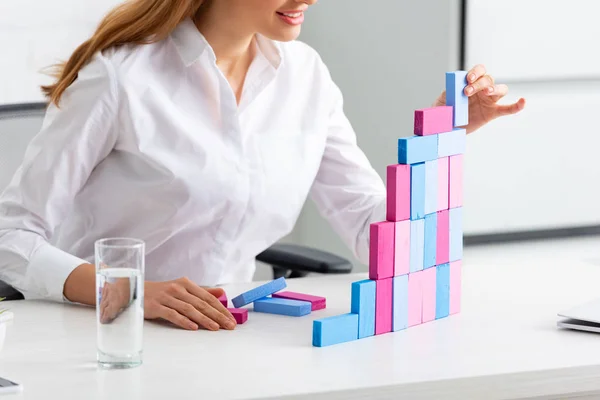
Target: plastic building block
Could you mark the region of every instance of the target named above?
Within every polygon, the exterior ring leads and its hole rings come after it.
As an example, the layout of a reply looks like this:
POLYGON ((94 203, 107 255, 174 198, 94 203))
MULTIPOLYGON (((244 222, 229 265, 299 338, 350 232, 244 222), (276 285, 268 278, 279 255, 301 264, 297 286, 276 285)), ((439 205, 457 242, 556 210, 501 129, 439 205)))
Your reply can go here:
POLYGON ((281 298, 285 299, 303 301, 310 302, 312 307, 311 310, 315 311, 327 308, 326 307, 326 298, 318 296, 311 295, 288 291, 280 292, 272 294, 272 298, 281 298))
POLYGON ((469 121, 469 100, 464 91, 467 85, 467 72, 465 71, 446 72, 446 105, 453 107, 453 126, 455 127, 468 125, 469 121))
POLYGON ((414 134, 421 136, 437 134, 450 131, 453 129, 453 107, 449 106, 439 106, 436 107, 421 109, 415 111, 414 120, 414 134))
POLYGON ((437 268, 430 268, 422 272, 422 292, 423 296, 422 313, 422 319, 423 323, 434 321, 436 317, 436 284, 437 268))
POLYGON ((283 289, 287 286, 285 279, 282 277, 257 287, 238 296, 232 299, 232 302, 235 308, 240 308, 257 300, 268 296, 283 289))
POLYGON ((369 278, 375 280, 389 278, 394 275, 395 222, 384 221, 370 224, 370 239, 369 278))
POLYGON ((423 269, 431 268, 436 265, 436 260, 437 252, 436 254, 437 236, 437 221, 438 219, 437 212, 432 214, 426 215, 424 222, 424 248, 423 269))
POLYGON ((411 164, 411 188, 410 192, 411 198, 411 212, 410 219, 413 220, 424 218, 425 214, 426 183, 426 168, 425 163, 411 164))
POLYGON ((457 208, 449 210, 450 241, 449 261, 451 262, 459 260, 463 258, 463 221, 462 208, 457 208))
POLYGON ((254 311, 257 312, 282 315, 300 317, 311 313, 312 306, 310 302, 277 298, 267 297, 254 301, 254 311))
POLYGON ((411 221, 410 250, 410 271, 411 273, 423 270, 424 262, 424 258, 425 222, 424 218, 419 220, 411 221))
POLYGON ((410 220, 395 222, 395 231, 394 272, 394 276, 399 276, 407 274, 410 272, 410 246, 411 224, 410 220))
POLYGON ((438 199, 438 204, 437 211, 441 211, 449 209, 449 157, 444 157, 439 159, 438 160, 438 189, 437 193, 438 199))
POLYGON ((438 158, 438 135, 431 135, 429 136, 412 136, 398 139, 398 164, 414 164, 433 160, 438 158))
POLYGON ((228 305, 228 299, 226 293, 223 293, 218 299, 223 305, 223 306, 227 307, 228 305))
POLYGON ((404 275, 402 276, 397 276, 393 278, 393 310, 392 330, 394 332, 408 328, 408 283, 409 275, 404 275))
POLYGON ((247 321, 248 317, 248 309, 240 309, 228 308, 228 310, 233 316, 238 324, 243 324, 247 321))
POLYGON ((445 210, 437 213, 437 234, 436 257, 436 265, 444 264, 449 262, 450 250, 450 235, 449 210, 445 210))
POLYGON ((439 200, 437 192, 438 192, 439 182, 438 176, 439 174, 439 165, 438 160, 433 160, 425 163, 425 194, 424 213, 427 215, 438 211, 438 204, 439 200))
POLYGON ((461 128, 456 128, 450 132, 445 133, 439 135, 438 140, 438 156, 443 157, 464 154, 466 150, 466 130, 461 128))
POLYGON ((449 157, 449 209, 460 207, 463 205, 463 155, 457 155, 449 157))
POLYGON ((450 301, 449 311, 450 315, 458 314, 461 310, 462 282, 462 259, 454 262, 450 263, 450 290, 449 294, 450 298, 449 303, 450 301))
POLYGON ((392 278, 377 280, 376 283, 376 299, 375 322, 375 335, 387 333, 392 331, 393 303, 393 278, 392 278))
POLYGON ((410 197, 411 189, 410 184, 411 180, 410 173, 410 166, 398 164, 396 165, 391 165, 387 167, 387 221, 399 221, 408 220, 410 217, 410 197))
POLYGON ((358 314, 349 313, 313 321, 313 346, 318 347, 323 347, 351 341, 358 339, 358 314))
POLYGON ((422 324, 423 297, 422 278, 423 271, 408 274, 408 326, 410 327, 422 324))
POLYGON ((376 291, 376 281, 372 280, 362 280, 364 281, 353 282, 351 288, 351 312, 358 315, 358 338, 360 339, 375 335, 376 291))
POLYGON ((450 264, 442 264, 437 267, 436 299, 435 312, 435 318, 438 319, 447 317, 449 315, 450 307, 450 264))

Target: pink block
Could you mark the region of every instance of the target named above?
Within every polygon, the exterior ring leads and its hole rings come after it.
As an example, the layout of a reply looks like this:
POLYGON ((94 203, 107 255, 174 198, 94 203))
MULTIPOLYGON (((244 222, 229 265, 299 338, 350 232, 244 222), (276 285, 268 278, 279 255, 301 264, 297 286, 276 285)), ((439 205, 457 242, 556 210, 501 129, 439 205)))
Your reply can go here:
POLYGON ((416 110, 414 120, 414 134, 420 136, 445 133, 453 131, 453 106, 440 106, 429 108, 416 110))
POLYGON ((439 170, 438 179, 438 210, 436 211, 441 211, 449 209, 449 157, 445 157, 438 159, 438 172, 439 170))
POLYGON ((326 298, 318 296, 311 295, 288 291, 283 292, 279 292, 272 294, 272 298, 281 298, 293 300, 303 301, 310 302, 312 305, 311 311, 315 311, 327 308, 326 307, 326 298))
POLYGON ((462 207, 463 203, 463 155, 462 154, 458 155, 452 156, 451 155, 449 163, 449 208, 455 208, 462 207))
POLYGON ((228 305, 228 299, 226 293, 222 293, 224 294, 217 299, 223 304, 223 306, 227 307, 228 305))
POLYGON ((456 314, 460 313, 461 309, 462 283, 462 261, 461 260, 450 263, 450 315, 456 314))
POLYGON ((422 288, 423 294, 422 315, 422 319, 423 323, 429 322, 435 320, 436 316, 436 274, 437 268, 433 267, 422 271, 422 288))
POLYGON ((422 324, 423 296, 422 278, 423 270, 418 272, 410 273, 408 276, 408 326, 410 327, 422 324))
POLYGON ((410 271, 410 242, 411 220, 396 222, 395 231, 394 276, 399 276, 408 274, 410 271))
POLYGON ((392 331, 393 307, 393 278, 389 278, 376 281, 376 296, 375 334, 378 335, 390 332, 392 331))
POLYGON ((437 230, 436 253, 436 265, 440 265, 445 264, 449 262, 450 248, 450 238, 449 215, 449 210, 445 210, 437 213, 437 230))
POLYGON ((370 224, 370 250, 369 273, 369 278, 375 280, 389 278, 394 275, 394 252, 395 230, 395 222, 384 221, 376 223, 370 224))
POLYGON ((248 309, 244 309, 228 308, 228 310, 233 316, 238 324, 242 324, 246 322, 248 318, 248 309))
POLYGON ((410 219, 410 196, 411 192, 410 173, 410 165, 391 165, 387 167, 387 221, 401 221, 410 219))

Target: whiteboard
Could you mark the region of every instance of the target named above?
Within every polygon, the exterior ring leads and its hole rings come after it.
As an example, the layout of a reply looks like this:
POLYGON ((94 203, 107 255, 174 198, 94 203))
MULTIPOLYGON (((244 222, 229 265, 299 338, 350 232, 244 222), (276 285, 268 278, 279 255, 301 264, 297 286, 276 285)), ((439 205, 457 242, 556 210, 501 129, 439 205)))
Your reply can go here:
POLYGON ((467 0, 466 37, 466 66, 484 63, 488 69, 497 79, 507 81, 518 81, 595 78, 600 79, 600 53, 597 49, 600 36, 600 25, 597 20, 600 13, 600 1, 596 0, 467 0))
POLYGON ((60 61, 65 61, 75 48, 91 35, 102 18, 108 11, 121 2, 121 0, 51 0, 0 0, 0 75, 0 104, 44 101, 39 85, 51 83, 53 79, 41 73, 41 70, 60 61))

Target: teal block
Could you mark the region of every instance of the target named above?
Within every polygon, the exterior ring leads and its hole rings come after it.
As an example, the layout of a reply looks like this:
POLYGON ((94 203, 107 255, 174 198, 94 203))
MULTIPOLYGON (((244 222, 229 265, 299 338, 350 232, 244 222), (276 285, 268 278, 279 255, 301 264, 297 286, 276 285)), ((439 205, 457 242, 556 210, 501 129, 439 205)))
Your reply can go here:
POLYGON ((405 275, 401 276, 393 277, 393 312, 392 329, 394 332, 408 328, 408 281, 409 275, 405 275))
POLYGON ((424 261, 423 268, 426 269, 436 266, 437 246, 437 213, 436 213, 426 215, 424 222, 424 261))
POLYGON ((425 196, 424 213, 427 215, 438 211, 438 205, 439 200, 438 196, 439 178, 439 160, 425 162, 425 196))
POLYGON ((410 219, 413 220, 424 218, 425 214, 426 181, 426 168, 425 163, 411 165, 411 215, 410 219))
POLYGON ((424 249, 425 227, 425 222, 424 218, 423 219, 411 221, 410 244, 410 273, 415 272, 423 270, 424 264, 424 249))
POLYGON ((451 262, 463 259, 463 211, 462 206, 458 208, 449 209, 450 244, 450 256, 449 261, 451 262))
POLYGON ((446 106, 453 106, 453 126, 455 127, 468 125, 469 121, 469 98, 464 94, 464 90, 468 84, 467 79, 467 71, 446 72, 446 106))
POLYGON ((312 310, 312 303, 308 302, 288 299, 267 297, 255 301, 253 304, 253 308, 255 312, 299 317, 310 314, 312 310))
POLYGON ((326 318, 313 321, 313 346, 318 347, 323 347, 351 341, 358 339, 358 315, 350 313, 326 318))
POLYGON ((436 278, 436 319, 444 318, 449 315, 450 305, 450 264, 443 264, 438 266, 437 265, 436 278))
POLYGON ((375 335, 375 319, 376 289, 376 281, 372 280, 362 280, 364 281, 353 282, 351 288, 351 313, 358 315, 358 338, 360 339, 375 335))
POLYGON ((439 157, 447 157, 455 155, 464 154, 466 151, 466 143, 467 137, 465 129, 457 128, 452 131, 445 133, 439 135, 438 146, 438 153, 439 157))
POLYGON ((412 136, 398 139, 398 164, 414 164, 434 160, 438 158, 438 135, 416 136, 412 136))

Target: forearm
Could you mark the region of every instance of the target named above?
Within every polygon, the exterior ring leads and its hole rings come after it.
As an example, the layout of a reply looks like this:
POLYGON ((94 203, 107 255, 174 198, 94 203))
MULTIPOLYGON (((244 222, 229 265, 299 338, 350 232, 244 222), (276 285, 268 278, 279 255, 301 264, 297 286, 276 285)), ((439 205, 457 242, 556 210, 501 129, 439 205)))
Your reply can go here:
POLYGON ((73 270, 65 282, 64 287, 64 295, 68 300, 72 302, 90 305, 96 305, 96 285, 95 266, 92 264, 82 264, 73 270))

